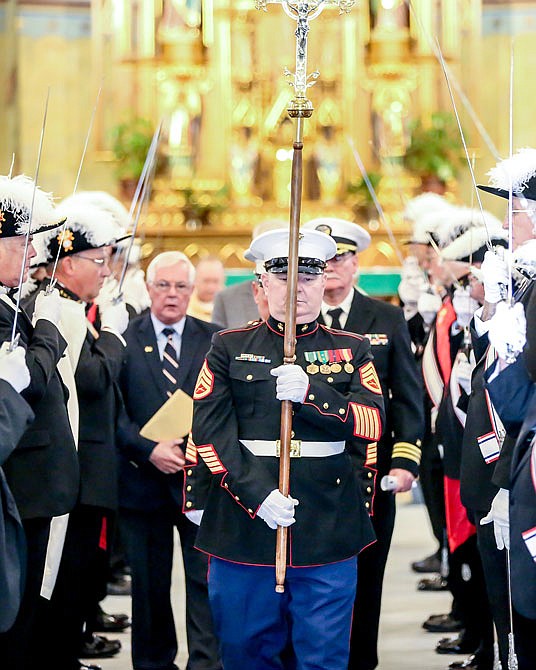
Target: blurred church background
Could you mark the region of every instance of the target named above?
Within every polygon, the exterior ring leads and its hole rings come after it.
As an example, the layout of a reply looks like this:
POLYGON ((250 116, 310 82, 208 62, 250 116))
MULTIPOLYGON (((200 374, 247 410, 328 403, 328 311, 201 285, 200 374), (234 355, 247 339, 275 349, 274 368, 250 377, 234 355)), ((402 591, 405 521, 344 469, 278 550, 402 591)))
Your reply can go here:
MULTIPOLYGON (((253 0, 0 0, 0 174, 8 173, 14 156, 14 173, 34 174, 47 90, 50 94, 39 184, 60 199, 72 193, 93 109, 95 119, 77 190, 105 190, 121 197, 128 208, 154 128, 162 121, 162 135, 151 196, 138 224, 147 257, 168 248, 182 248, 194 261, 207 254, 218 254, 226 266, 229 282, 252 271, 242 255, 255 225, 266 219, 288 219, 290 171, 294 125, 285 111, 293 92, 282 72, 295 66, 295 26, 278 3, 266 3, 267 12, 257 9, 253 0)), ((457 107, 478 182, 500 157, 509 155, 511 62, 514 66, 513 111, 514 148, 536 144, 531 95, 536 73, 536 2, 531 0, 358 0, 347 15, 330 3, 310 25, 308 71, 319 70, 320 76, 307 95, 314 105, 313 117, 305 122, 302 221, 321 215, 348 217, 369 228, 374 244, 361 256, 363 289, 385 297, 395 292, 404 240, 410 233, 402 215, 406 201, 424 189, 441 192, 459 204, 476 205, 471 179, 443 72, 437 57, 438 45, 447 64, 457 107), (386 217, 381 221, 357 162, 362 161, 386 217), (386 229, 385 222, 394 233, 396 244, 386 229)), ((501 217, 500 204, 489 200, 483 205, 501 217)))

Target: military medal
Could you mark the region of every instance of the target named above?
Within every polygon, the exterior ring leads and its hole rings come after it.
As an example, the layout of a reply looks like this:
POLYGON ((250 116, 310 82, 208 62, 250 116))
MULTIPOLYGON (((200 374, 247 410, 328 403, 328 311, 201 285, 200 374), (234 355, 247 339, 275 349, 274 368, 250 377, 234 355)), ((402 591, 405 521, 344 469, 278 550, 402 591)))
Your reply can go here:
POLYGON ((320 367, 320 372, 323 374, 329 374, 331 373, 331 369, 330 365, 326 364, 322 364, 320 367))
POLYGON ((333 363, 331 366, 331 370, 333 373, 337 373, 341 372, 342 368, 340 364, 338 363, 333 363))
POLYGON ((319 371, 319 366, 314 363, 311 363, 311 364, 307 366, 306 370, 309 374, 313 375, 318 373, 319 371))
POLYGON ((346 363, 344 366, 344 370, 349 374, 353 373, 354 371, 354 366, 350 363, 346 363))
POLYGON ((344 370, 349 374, 353 373, 354 371, 354 367, 352 363, 350 362, 352 359, 352 353, 351 349, 347 348, 342 350, 341 351, 342 357, 346 362, 344 366, 344 370))

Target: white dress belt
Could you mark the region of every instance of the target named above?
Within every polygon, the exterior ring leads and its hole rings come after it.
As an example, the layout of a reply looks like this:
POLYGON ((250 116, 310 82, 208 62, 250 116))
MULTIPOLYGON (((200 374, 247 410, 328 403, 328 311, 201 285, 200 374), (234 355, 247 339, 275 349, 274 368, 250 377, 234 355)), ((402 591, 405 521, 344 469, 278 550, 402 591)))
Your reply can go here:
MULTIPOLYGON (((311 441, 291 440, 291 457, 325 457, 335 455, 343 452, 345 448, 345 441, 331 442, 319 442, 311 441)), ((280 440, 245 440, 241 439, 240 442, 252 453, 256 456, 279 456, 280 444, 280 440)))

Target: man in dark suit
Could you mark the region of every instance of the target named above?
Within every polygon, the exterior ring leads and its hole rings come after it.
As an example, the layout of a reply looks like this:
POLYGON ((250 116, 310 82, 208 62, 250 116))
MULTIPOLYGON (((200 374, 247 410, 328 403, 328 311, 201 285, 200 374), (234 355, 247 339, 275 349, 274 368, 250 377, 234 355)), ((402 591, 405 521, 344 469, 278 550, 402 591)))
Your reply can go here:
POLYGON ((119 432, 120 464, 120 516, 123 538, 132 575, 132 660, 134 670, 172 670, 176 668, 177 640, 170 596, 173 556, 173 535, 176 528, 180 536, 186 583, 186 624, 189 658, 187 669, 192 670, 218 670, 221 666, 213 633, 207 593, 207 558, 193 547, 197 527, 182 514, 182 500, 185 435, 177 435, 175 439, 164 439, 157 443, 140 436, 140 430, 176 390, 181 389, 191 397, 213 334, 220 327, 186 315, 195 273, 193 266, 183 253, 170 251, 158 255, 149 264, 146 275, 151 304, 150 312, 134 320, 126 332, 127 349, 120 382, 126 412, 122 418, 119 432))
POLYGON ((365 487, 375 489, 372 507, 370 513, 378 541, 359 554, 359 576, 353 620, 349 669, 354 670, 373 670, 378 665, 377 644, 383 578, 395 520, 395 493, 409 491, 417 476, 420 457, 420 445, 424 429, 421 381, 412 351, 409 333, 402 309, 382 301, 364 295, 353 287, 358 267, 358 253, 370 245, 370 235, 359 225, 339 219, 322 218, 309 221, 303 228, 327 232, 337 241, 337 255, 329 261, 326 273, 327 279, 320 319, 330 327, 339 328, 366 336, 370 342, 384 397, 386 413, 386 426, 380 441, 369 448, 365 464, 368 480, 365 487), (379 482, 387 476, 391 478, 392 488, 384 491, 379 482), (373 450, 378 458, 372 457, 373 450))
MULTIPOLYGON (((25 348, 31 382, 22 394, 33 410, 35 419, 4 464, 4 471, 22 520, 27 545, 26 580, 23 598, 16 620, 10 630, 0 635, 0 666, 6 670, 25 670, 34 665, 29 652, 39 654, 36 641, 36 614, 44 572, 45 560, 52 517, 67 514, 75 505, 79 487, 79 464, 66 406, 66 390, 56 368, 68 345, 56 327, 59 320, 59 294, 53 291, 48 295, 37 295, 33 326, 28 316, 21 308, 18 312, 16 330, 19 337, 19 345, 25 348)), ((44 230, 48 227, 57 228, 59 217, 54 208, 51 197, 34 187, 34 183, 24 176, 11 178, 0 176, 0 281, 4 290, 0 298, 0 341, 10 341, 17 307, 9 289, 19 285, 20 278, 26 280, 31 259, 36 255, 31 235, 25 255, 25 233, 32 214, 31 233, 44 230), (24 258, 27 264, 21 274, 24 258)))
MULTIPOLYGON (((110 247, 124 233, 102 209, 72 200, 68 205, 59 205, 58 210, 68 220, 60 235, 45 233, 39 239, 50 277, 57 257, 56 278, 61 298, 61 316, 60 327, 68 342, 67 357, 60 368, 74 403, 69 406, 71 423, 77 427, 78 455, 81 473, 80 492, 77 503, 69 515, 59 569, 50 601, 41 600, 40 627, 44 640, 50 640, 58 629, 62 631, 63 642, 54 649, 58 666, 66 670, 75 670, 81 667, 78 657, 85 651, 91 656, 118 653, 121 644, 97 637, 86 640, 82 632, 94 604, 94 595, 99 586, 97 567, 102 549, 107 550, 110 527, 113 523, 118 504, 117 461, 115 446, 115 426, 118 409, 115 386, 124 354, 125 342, 121 335, 128 325, 128 314, 123 301, 101 305, 99 320, 92 322, 88 308, 97 296, 106 278, 111 272, 109 267, 110 247), (83 649, 84 641, 91 646, 88 650, 83 649)), ((32 297, 26 307, 32 311, 32 297)))

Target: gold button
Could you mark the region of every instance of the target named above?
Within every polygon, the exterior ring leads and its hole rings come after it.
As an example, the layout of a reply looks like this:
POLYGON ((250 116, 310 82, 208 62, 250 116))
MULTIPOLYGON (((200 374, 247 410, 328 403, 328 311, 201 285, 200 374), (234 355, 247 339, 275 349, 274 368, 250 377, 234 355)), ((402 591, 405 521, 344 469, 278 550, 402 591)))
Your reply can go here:
POLYGON ((340 410, 339 408, 339 414, 345 414, 345 409, 341 408, 340 410))
POLYGON ((188 508, 192 507, 192 502, 188 501, 187 503, 186 501, 186 507, 188 508))
POLYGON ((420 447, 422 443, 420 439, 417 439, 416 442, 416 446, 420 447))
POLYGON ((315 398, 314 394, 310 394, 309 396, 309 400, 314 400, 315 398))
POLYGON ((370 503, 367 501, 365 504, 365 506, 367 509, 370 508, 370 503))
POLYGON ((253 379, 253 375, 249 374, 246 377, 247 380, 251 380, 253 379))
POLYGON ((327 380, 328 383, 332 383, 334 381, 332 377, 328 377, 327 380))
POLYGON ((253 510, 249 508, 248 509, 248 513, 253 514, 253 510))
POLYGON ((294 438, 295 436, 295 432, 293 431, 291 431, 291 438, 294 438))
POLYGON ((226 482, 224 485, 225 488, 228 488, 228 484, 226 482))
POLYGON ((192 471, 190 468, 187 472, 187 476, 191 476, 192 475, 192 471))
POLYGON ((235 496, 235 500, 238 501, 241 499, 237 496, 235 496))
POLYGON ((328 409, 329 408, 329 404, 328 403, 324 403, 323 406, 324 409, 328 409))
POLYGON ((373 477, 372 471, 371 473, 370 470, 367 474, 367 475, 369 479, 373 477))
POLYGON ((371 487, 367 487, 366 491, 368 492, 366 493, 371 493, 372 491, 371 487))
POLYGON ((186 488, 187 491, 191 491, 192 488, 191 485, 188 485, 186 488))
POLYGON ((337 485, 339 485, 341 480, 340 481, 340 477, 339 479, 338 477, 336 481, 337 485))

